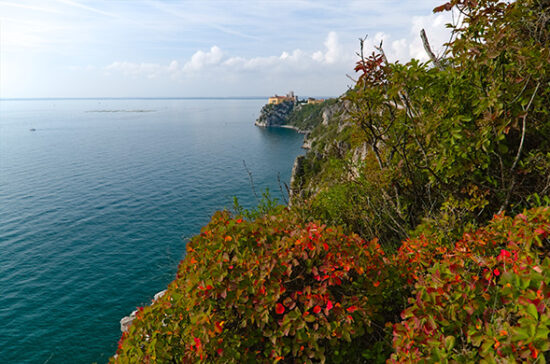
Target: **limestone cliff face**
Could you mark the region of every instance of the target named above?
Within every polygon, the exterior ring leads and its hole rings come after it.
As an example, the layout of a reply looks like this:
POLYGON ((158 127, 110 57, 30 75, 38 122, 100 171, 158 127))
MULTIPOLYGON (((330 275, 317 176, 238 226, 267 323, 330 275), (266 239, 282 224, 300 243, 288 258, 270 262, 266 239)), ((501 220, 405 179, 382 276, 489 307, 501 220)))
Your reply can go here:
POLYGON ((295 103, 290 101, 286 101, 279 104, 267 104, 262 108, 259 116, 255 123, 256 126, 265 127, 280 127, 286 125, 288 120, 289 116, 294 109, 295 103))
POLYGON ((324 188, 332 179, 324 176, 326 164, 335 159, 345 160, 350 170, 342 171, 342 178, 354 178, 358 171, 354 166, 360 164, 366 153, 365 145, 356 145, 351 136, 354 124, 349 121, 349 102, 341 99, 320 104, 321 109, 310 112, 302 112, 295 110, 290 116, 290 125, 308 125, 309 127, 304 138, 303 148, 307 150, 306 154, 297 158, 293 167, 291 179, 289 204, 299 203, 297 201, 311 198, 324 188))
POLYGON ((322 174, 327 169, 323 167, 328 161, 335 158, 348 161, 349 170, 342 175, 347 178, 353 178, 357 171, 354 166, 360 163, 366 153, 365 145, 355 145, 351 138, 351 130, 354 126, 349 120, 349 102, 341 99, 330 99, 322 103, 313 105, 307 104, 298 104, 291 102, 285 102, 276 105, 272 104, 265 105, 262 109, 255 125, 262 127, 278 127, 291 128, 306 135, 302 147, 307 150, 305 155, 297 157, 293 167, 290 184, 289 199, 289 206, 301 199, 307 199, 315 195, 324 188, 326 183, 331 180, 322 174))

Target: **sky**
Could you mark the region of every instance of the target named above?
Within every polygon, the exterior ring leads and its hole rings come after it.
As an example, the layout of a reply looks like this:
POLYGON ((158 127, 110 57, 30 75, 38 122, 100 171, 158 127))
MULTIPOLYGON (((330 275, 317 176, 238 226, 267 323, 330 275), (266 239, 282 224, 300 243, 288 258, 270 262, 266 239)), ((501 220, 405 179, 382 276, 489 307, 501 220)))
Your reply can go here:
POLYGON ((0 0, 0 98, 77 97, 247 97, 283 94, 292 89, 298 96, 338 96, 353 85, 355 63, 358 59, 359 38, 367 37, 367 53, 383 39, 384 49, 390 61, 399 60, 404 63, 413 58, 427 60, 419 35, 423 27, 436 53, 441 53, 450 33, 445 24, 453 21, 450 13, 432 14, 433 8, 442 4, 444 0, 362 0, 358 1, 288 0, 255 1, 251 0, 203 0, 199 1, 153 0, 0 0))

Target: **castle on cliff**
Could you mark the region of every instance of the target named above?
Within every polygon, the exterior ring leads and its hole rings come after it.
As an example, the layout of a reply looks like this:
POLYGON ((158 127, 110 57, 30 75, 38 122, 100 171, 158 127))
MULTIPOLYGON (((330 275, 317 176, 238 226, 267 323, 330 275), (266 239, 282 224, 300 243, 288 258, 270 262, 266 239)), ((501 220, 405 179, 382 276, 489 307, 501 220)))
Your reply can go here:
POLYGON ((313 104, 317 104, 321 103, 325 101, 324 99, 317 99, 310 97, 306 99, 308 100, 299 100, 297 96, 296 97, 294 93, 295 92, 291 91, 285 96, 279 96, 275 94, 275 96, 269 97, 268 102, 268 104, 272 104, 277 105, 282 103, 283 102, 287 101, 291 102, 295 104, 302 103, 313 104))
POLYGON ((298 100, 297 96, 295 96, 293 91, 291 91, 285 96, 280 96, 276 95, 268 99, 268 104, 274 104, 276 105, 286 101, 290 101, 291 102, 296 103, 298 100))

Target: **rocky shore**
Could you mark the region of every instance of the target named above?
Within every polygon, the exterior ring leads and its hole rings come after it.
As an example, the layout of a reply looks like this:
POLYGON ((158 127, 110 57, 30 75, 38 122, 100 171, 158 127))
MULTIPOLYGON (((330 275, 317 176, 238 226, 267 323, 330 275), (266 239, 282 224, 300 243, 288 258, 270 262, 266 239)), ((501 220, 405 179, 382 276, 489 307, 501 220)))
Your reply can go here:
MULTIPOLYGON (((123 333, 128 331, 130 326, 135 318, 138 311, 134 310, 130 315, 123 317, 120 321, 120 328, 122 333, 123 333)), ((155 294, 152 303, 156 302, 156 301, 166 293, 166 289, 155 294)))

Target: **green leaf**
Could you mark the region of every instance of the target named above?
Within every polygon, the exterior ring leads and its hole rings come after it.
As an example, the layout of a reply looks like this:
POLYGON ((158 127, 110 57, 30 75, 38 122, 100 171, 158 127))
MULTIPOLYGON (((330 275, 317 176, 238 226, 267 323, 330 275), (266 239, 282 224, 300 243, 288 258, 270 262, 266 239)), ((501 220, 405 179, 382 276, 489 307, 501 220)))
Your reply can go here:
POLYGON ((456 340, 454 336, 447 336, 445 339, 445 347, 447 351, 451 351, 454 347, 455 343, 455 339, 456 340))
POLYGON ((539 317, 536 306, 534 304, 530 303, 527 307, 527 311, 534 319, 538 321, 538 315, 539 317))

